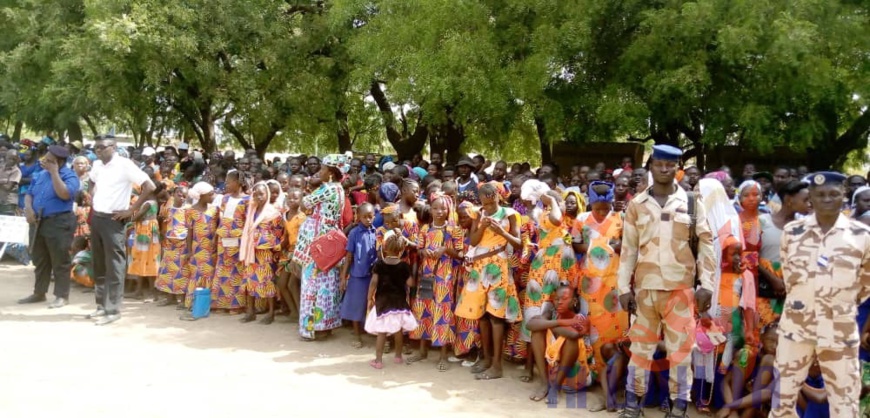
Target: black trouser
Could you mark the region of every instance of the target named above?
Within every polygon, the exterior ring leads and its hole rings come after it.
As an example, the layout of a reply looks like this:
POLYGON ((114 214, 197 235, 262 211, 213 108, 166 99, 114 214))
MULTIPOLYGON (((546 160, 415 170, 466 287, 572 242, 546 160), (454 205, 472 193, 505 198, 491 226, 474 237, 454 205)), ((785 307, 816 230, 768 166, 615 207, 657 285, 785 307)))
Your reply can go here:
POLYGON ((68 212, 62 214, 46 217, 41 220, 37 231, 36 223, 30 226, 30 238, 33 245, 30 251, 35 270, 35 281, 34 294, 43 295, 47 293, 53 273, 55 278, 54 295, 68 300, 70 288, 71 262, 70 249, 75 231, 77 219, 74 213, 68 212))
POLYGON ((123 295, 127 264, 125 233, 125 224, 112 219, 110 214, 94 212, 91 219, 91 247, 92 251, 95 289, 95 298, 98 309, 104 309, 107 314, 119 314, 123 295))

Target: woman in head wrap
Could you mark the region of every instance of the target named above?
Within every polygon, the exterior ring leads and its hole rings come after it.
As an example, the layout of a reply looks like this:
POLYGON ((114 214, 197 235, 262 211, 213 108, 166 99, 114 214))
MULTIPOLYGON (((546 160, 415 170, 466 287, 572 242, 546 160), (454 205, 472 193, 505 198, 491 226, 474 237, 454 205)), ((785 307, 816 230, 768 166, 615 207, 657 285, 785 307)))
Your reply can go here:
POLYGON ((471 265, 471 272, 457 304, 456 315, 468 319, 482 319, 480 323, 484 356, 484 361, 471 369, 477 379, 482 380, 498 379, 503 376, 502 349, 505 339, 506 323, 513 323, 523 320, 515 284, 510 274, 508 261, 514 248, 522 245, 520 234, 514 211, 499 205, 500 196, 493 184, 483 184, 478 191, 482 204, 478 219, 474 221, 471 231, 471 245, 476 248, 465 257, 471 265))
MULTIPOLYGON (((211 289, 214 275, 214 269, 216 257, 216 232, 218 221, 218 214, 217 207, 211 205, 214 195, 214 189, 210 184, 203 182, 198 182, 188 192, 188 196, 193 203, 186 212, 186 224, 189 232, 187 236, 188 272, 188 285, 185 302, 187 308, 191 308, 195 289, 199 287, 211 289)), ((192 315, 185 315, 182 319, 192 319, 192 315)))
POLYGON ((714 235, 713 245, 715 254, 719 255, 720 267, 715 270, 713 292, 709 314, 714 324, 707 330, 724 331, 725 342, 720 344, 712 351, 705 352, 699 349, 695 354, 694 359, 695 370, 700 371, 695 376, 695 380, 700 380, 701 396, 696 401, 698 408, 709 411, 711 398, 710 394, 720 365, 731 365, 735 336, 740 336, 733 324, 740 324, 739 300, 742 283, 740 265, 742 238, 740 219, 719 178, 704 178, 699 181, 698 186, 710 228, 714 235), (699 374, 702 369, 705 374, 699 374))
POLYGON ((771 323, 776 319, 773 310, 764 309, 769 312, 764 319, 760 317, 756 319, 756 315, 762 313, 756 309, 761 303, 769 308, 770 304, 768 298, 774 297, 774 292, 768 293, 758 287, 759 274, 760 252, 762 245, 762 236, 759 209, 762 201, 763 191, 762 186, 754 180, 748 180, 743 182, 737 191, 736 198, 736 208, 739 214, 742 236, 742 250, 741 259, 744 270, 743 279, 743 294, 749 294, 756 293, 756 298, 744 298, 745 302, 744 311, 756 311, 745 315, 745 320, 747 344, 754 346, 760 343, 760 336, 759 332, 762 327, 771 323))
POLYGON ((212 288, 212 307, 216 309, 225 309, 231 311, 238 311, 246 306, 247 302, 243 286, 243 276, 245 272, 245 265, 239 257, 242 232, 245 225, 247 210, 251 198, 242 191, 243 185, 242 172, 234 169, 226 174, 225 193, 220 202, 218 213, 220 219, 216 233, 217 239, 217 255, 216 270, 212 288))
POLYGON ((609 182, 595 181, 588 186, 588 211, 579 215, 572 232, 572 243, 574 250, 583 255, 582 272, 578 289, 580 293, 583 306, 580 311, 589 314, 592 353, 595 358, 595 367, 600 373, 609 408, 614 407, 611 389, 603 378, 607 362, 628 329, 628 313, 618 308, 617 272, 619 267, 623 226, 623 213, 613 211, 613 202, 615 198, 615 186, 609 182))
POLYGON ((188 207, 186 203, 189 192, 186 186, 176 186, 172 191, 171 199, 164 208, 164 224, 162 228, 162 248, 159 273, 154 285, 155 289, 166 294, 166 298, 158 303, 158 306, 178 305, 182 310, 184 296, 187 291, 188 278, 186 274, 186 270, 188 255, 187 251, 188 245, 187 239, 189 232, 187 224, 187 213, 188 207))
POLYGON ((730 175, 726 172, 721 170, 713 172, 707 174, 704 178, 711 179, 715 179, 721 183, 729 199, 734 199, 735 193, 734 182, 730 175))
POLYGON ((80 191, 88 192, 89 183, 89 179, 88 174, 91 166, 90 161, 86 156, 81 155, 73 158, 73 168, 79 180, 81 186, 80 191))
POLYGON ((240 260, 245 264, 245 271, 243 285, 247 298, 246 302, 247 310, 246 314, 241 320, 242 324, 256 320, 255 299, 264 299, 268 302, 269 313, 261 322, 265 324, 271 324, 274 319, 274 299, 276 292, 274 281, 276 276, 277 258, 284 232, 284 223, 280 213, 271 203, 271 192, 268 184, 260 182, 254 185, 250 201, 247 206, 246 219, 240 242, 240 260))
POLYGON ((319 175, 321 185, 309 195, 303 198, 302 206, 311 213, 300 227, 297 245, 294 251, 293 260, 302 266, 299 332, 303 340, 313 341, 319 332, 328 332, 341 326, 339 312, 341 295, 339 290, 340 274, 338 265, 327 271, 319 270, 310 255, 310 247, 314 240, 332 230, 341 230, 341 215, 346 201, 345 194, 340 182, 344 174, 349 171, 351 158, 344 154, 332 154, 324 157, 319 175))
POLYGON ((574 187, 570 187, 562 193, 562 198, 564 202, 565 210, 564 216, 562 221, 565 227, 569 230, 573 228, 578 216, 586 211, 586 198, 580 192, 579 188, 574 187))

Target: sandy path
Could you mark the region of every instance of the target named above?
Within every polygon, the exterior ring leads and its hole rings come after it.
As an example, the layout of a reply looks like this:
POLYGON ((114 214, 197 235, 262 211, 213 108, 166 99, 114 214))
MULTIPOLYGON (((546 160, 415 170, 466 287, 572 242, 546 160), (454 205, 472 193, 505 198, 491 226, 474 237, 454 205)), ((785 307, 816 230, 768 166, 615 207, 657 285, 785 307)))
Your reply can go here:
POLYGON ((48 310, 45 304, 17 305, 15 301, 32 291, 32 269, 3 262, 0 267, 0 356, 2 360, 0 406, 3 417, 67 416, 109 417, 266 417, 319 416, 352 413, 356 416, 426 416, 489 417, 546 415, 552 417, 616 416, 608 413, 590 413, 584 409, 569 408, 564 395, 555 409, 527 400, 532 387, 519 381, 517 366, 506 365, 506 377, 498 381, 476 382, 466 369, 454 364, 448 372, 438 373, 432 360, 411 366, 386 363, 383 370, 374 370, 367 365, 374 353, 373 339, 360 351, 349 347, 351 330, 342 328, 329 342, 304 343, 297 339, 294 325, 281 316, 273 325, 239 324, 237 316, 218 315, 196 322, 179 321, 177 310, 126 300, 121 321, 109 327, 97 327, 83 317, 93 309, 93 294, 74 287, 70 305, 60 310, 48 310))

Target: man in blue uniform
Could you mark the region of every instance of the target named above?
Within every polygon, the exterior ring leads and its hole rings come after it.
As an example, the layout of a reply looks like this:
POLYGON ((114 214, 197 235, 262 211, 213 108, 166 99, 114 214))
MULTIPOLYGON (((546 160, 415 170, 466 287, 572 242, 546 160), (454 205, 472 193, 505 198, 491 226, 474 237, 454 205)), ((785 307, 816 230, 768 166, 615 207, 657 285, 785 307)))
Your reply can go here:
POLYGON ((73 211, 74 198, 80 187, 79 180, 74 171, 64 165, 70 153, 64 146, 52 145, 45 156, 39 162, 43 170, 36 174, 25 196, 25 215, 30 226, 31 255, 35 268, 35 285, 33 294, 17 302, 22 304, 44 302, 53 274, 55 279, 54 294, 55 298, 48 308, 59 308, 67 305, 69 296, 71 256, 69 252, 76 226, 76 217, 73 211))

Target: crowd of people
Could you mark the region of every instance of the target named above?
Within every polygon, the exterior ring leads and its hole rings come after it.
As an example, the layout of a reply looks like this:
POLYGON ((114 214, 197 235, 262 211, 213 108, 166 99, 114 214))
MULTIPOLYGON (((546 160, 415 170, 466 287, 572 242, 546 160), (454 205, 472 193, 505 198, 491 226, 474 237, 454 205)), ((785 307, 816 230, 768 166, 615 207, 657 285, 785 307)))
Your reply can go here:
POLYGON ((503 378, 505 361, 525 363, 522 381, 533 384, 530 400, 556 402, 559 392, 580 393, 600 384, 604 398, 600 408, 637 418, 645 407, 661 408, 667 416, 684 417, 689 404, 722 417, 768 416, 855 417, 868 414, 870 371, 866 349, 870 344, 868 321, 870 283, 870 190, 864 177, 786 167, 760 173, 749 163, 737 174, 726 166, 706 173, 682 163, 680 149, 657 145, 642 168, 627 156, 618 167, 576 165, 564 172, 549 162, 533 171, 528 163, 491 162, 481 155, 448 163, 438 154, 401 161, 388 156, 336 154, 264 161, 254 151, 205 154, 186 145, 121 149, 112 138, 97 138, 94 147, 45 139, 39 142, 0 143, 0 214, 25 216, 31 225, 31 249, 36 278, 34 293, 19 303, 43 302, 51 280, 55 281, 53 309, 67 304, 70 281, 95 289, 97 310, 90 315, 100 326, 120 320, 122 295, 177 308, 183 320, 201 320, 193 308, 198 298, 206 298, 211 310, 237 314, 241 323, 272 324, 277 313, 291 316, 303 341, 321 340, 345 323, 354 330, 353 349, 366 346, 365 333, 376 335, 374 369, 386 368, 383 354, 392 352, 394 364, 416 364, 432 355, 437 372, 464 365, 478 381, 503 378), (343 255, 338 262, 326 263, 331 254, 343 255))

